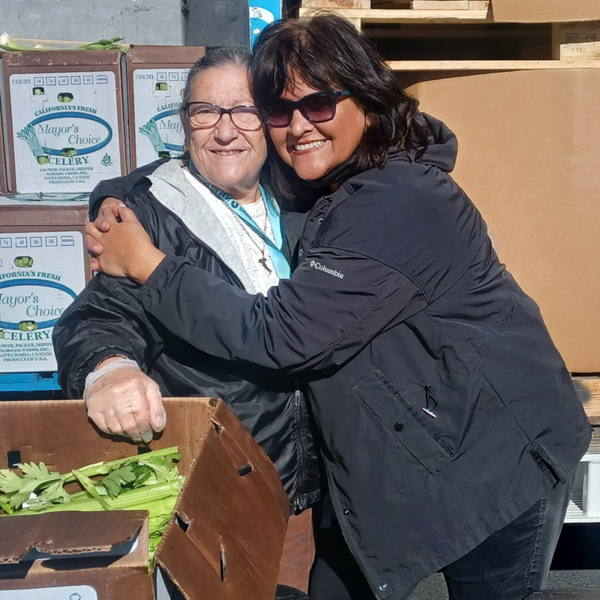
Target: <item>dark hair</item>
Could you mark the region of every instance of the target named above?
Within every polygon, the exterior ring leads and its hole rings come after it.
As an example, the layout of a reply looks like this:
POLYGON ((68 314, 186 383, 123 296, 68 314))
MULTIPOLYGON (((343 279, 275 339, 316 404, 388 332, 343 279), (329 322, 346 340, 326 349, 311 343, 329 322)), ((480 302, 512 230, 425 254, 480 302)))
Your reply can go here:
MULTIPOLYGON (((418 101, 405 92, 372 43, 367 39, 347 20, 333 14, 324 13, 307 20, 291 20, 275 22, 264 29, 255 44, 251 73, 253 94, 258 106, 266 99, 281 96, 296 77, 317 90, 351 90, 351 97, 367 116, 369 124, 353 156, 353 164, 348 176, 373 168, 384 166, 391 147, 406 151, 411 160, 416 160, 425 150, 431 135, 425 123, 415 118, 418 113, 418 101)), ((273 183, 279 192, 289 197, 299 197, 293 183, 293 170, 277 156, 270 156, 268 160, 273 183)))
POLYGON ((196 75, 210 68, 217 68, 227 66, 237 66, 245 68, 249 70, 251 65, 252 57, 251 53, 244 47, 208 47, 204 56, 197 61, 190 70, 183 93, 182 102, 180 109, 180 115, 182 119, 186 113, 185 105, 190 99, 193 81, 196 75))

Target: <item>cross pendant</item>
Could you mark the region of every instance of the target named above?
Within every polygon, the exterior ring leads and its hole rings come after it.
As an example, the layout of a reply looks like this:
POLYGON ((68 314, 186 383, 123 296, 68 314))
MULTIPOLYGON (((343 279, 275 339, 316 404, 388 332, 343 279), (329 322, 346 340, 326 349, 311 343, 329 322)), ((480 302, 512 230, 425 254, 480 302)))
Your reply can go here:
POLYGON ((268 274, 272 274, 272 270, 268 267, 266 257, 263 256, 258 262, 267 270, 268 274))

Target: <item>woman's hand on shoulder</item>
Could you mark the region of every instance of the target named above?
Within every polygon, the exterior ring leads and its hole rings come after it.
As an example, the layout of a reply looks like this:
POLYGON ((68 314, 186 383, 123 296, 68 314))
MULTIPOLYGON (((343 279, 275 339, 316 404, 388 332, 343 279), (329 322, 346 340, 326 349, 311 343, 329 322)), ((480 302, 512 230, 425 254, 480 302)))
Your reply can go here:
MULTIPOLYGON (((106 197, 103 201, 100 207, 96 218, 93 223, 96 228, 102 232, 108 232, 112 224, 117 223, 118 207, 126 205, 120 200, 114 197, 106 197)), ((91 256, 90 266, 92 271, 100 271, 98 259, 99 255, 103 253, 103 247, 101 243, 97 241, 93 236, 86 235, 86 243, 87 249, 91 256)))
POLYGON ((86 232, 88 236, 88 248, 99 248, 100 252, 92 251, 96 253, 95 261, 99 270, 109 275, 120 277, 129 277, 143 284, 166 255, 154 246, 148 234, 138 220, 134 212, 121 204, 111 205, 111 210, 115 221, 108 219, 110 226, 106 231, 101 231, 95 222, 86 224, 86 232))

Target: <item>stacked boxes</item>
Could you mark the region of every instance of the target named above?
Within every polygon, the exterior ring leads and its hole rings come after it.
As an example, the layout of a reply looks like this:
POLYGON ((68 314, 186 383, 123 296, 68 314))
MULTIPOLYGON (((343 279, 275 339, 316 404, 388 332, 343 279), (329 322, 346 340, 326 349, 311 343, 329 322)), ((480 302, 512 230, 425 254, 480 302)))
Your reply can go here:
MULTIPOLYGON (((87 197, 98 182, 127 173, 128 162, 134 168, 162 157, 179 155, 183 150, 183 131, 178 112, 189 68, 204 54, 204 47, 141 47, 133 48, 125 57, 118 50, 30 52, 15 52, 2 54, 2 75, 7 154, 4 158, 0 128, 0 188, 12 196, 0 197, 0 393, 35 389, 23 374, 32 373, 50 373, 56 370, 56 363, 51 343, 52 328, 60 315, 89 279, 89 258, 84 247, 84 228, 87 217, 87 197), (127 114, 130 128, 124 125, 127 114), (127 157, 128 140, 131 155, 127 157)), ((44 389, 55 389, 57 385, 44 381, 44 389)))
POLYGON ((127 89, 131 169, 147 164, 159 158, 166 158, 179 155, 183 152, 184 134, 179 114, 180 107, 189 69, 204 55, 204 47, 196 47, 134 46, 127 54, 127 89))

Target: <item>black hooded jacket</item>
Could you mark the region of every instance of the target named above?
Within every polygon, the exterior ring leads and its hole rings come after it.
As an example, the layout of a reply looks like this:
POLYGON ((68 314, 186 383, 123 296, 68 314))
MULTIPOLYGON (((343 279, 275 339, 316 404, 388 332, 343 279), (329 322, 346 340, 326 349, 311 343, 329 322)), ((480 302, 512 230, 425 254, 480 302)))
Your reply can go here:
MULTIPOLYGON (((86 377, 103 359, 116 354, 130 357, 158 384, 163 395, 179 397, 204 396, 224 399, 278 468, 284 487, 290 498, 292 512, 299 512, 316 501, 320 493, 318 461, 304 395, 298 386, 298 378, 249 363, 228 361, 205 354, 174 335, 158 321, 145 313, 140 302, 140 286, 132 281, 99 274, 92 279, 54 327, 53 340, 57 357, 59 381, 68 397, 82 397, 86 377)), ((169 256, 177 256, 233 285, 250 289, 251 284, 224 231, 210 210, 204 210, 203 200, 187 182, 177 160, 156 162, 139 169, 128 176, 104 182, 95 189, 89 206, 93 219, 103 198, 109 196, 126 199, 158 247, 169 256), (161 201, 153 194, 159 189, 161 201)), ((292 224, 302 218, 302 213, 289 212, 282 216, 292 224)))
POLYGON ((413 163, 402 153, 393 154, 384 168, 370 170, 350 178, 335 192, 318 200, 309 214, 298 252, 298 265, 292 277, 266 295, 250 295, 201 270, 184 258, 166 257, 142 287, 139 297, 148 315, 201 351, 232 361, 252 361, 267 368, 300 374, 307 385, 315 421, 320 431, 332 499, 344 536, 379 600, 402 593, 423 578, 464 555, 496 531, 510 523, 556 486, 565 483, 587 448, 592 432, 563 362, 551 340, 535 302, 524 293, 497 258, 479 212, 450 176, 457 148, 455 137, 441 123, 429 120, 436 138, 422 158, 413 163))

